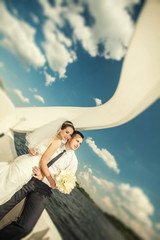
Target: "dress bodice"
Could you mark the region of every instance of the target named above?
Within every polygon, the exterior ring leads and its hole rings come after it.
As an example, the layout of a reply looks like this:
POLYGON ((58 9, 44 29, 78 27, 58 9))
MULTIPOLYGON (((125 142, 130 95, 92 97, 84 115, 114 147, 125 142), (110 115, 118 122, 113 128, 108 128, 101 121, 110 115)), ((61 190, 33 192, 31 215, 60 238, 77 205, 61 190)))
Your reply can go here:
POLYGON ((37 148, 39 154, 42 155, 44 155, 42 154, 46 151, 47 147, 48 146, 42 145, 38 146, 38 150, 37 148))

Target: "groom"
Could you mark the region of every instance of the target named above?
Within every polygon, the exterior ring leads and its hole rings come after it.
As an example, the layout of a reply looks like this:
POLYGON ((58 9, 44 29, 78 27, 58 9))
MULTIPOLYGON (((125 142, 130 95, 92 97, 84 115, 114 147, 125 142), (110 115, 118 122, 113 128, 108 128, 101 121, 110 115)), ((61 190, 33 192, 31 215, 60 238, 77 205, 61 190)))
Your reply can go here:
MULTIPOLYGON (((13 222, 0 230, 0 239, 18 240, 24 237, 30 233, 37 222, 39 218, 45 207, 46 201, 50 197, 52 192, 49 183, 46 178, 43 178, 41 172, 36 166, 33 171, 36 172, 37 176, 31 178, 31 180, 12 196, 12 198, 4 204, 0 206, 0 220, 16 205, 24 198, 26 197, 26 199, 23 210, 20 216, 17 221, 18 222, 13 222), (42 178, 42 181, 38 180, 42 178)), ((56 158, 52 161, 60 161, 62 165, 62 169, 68 168, 75 173, 77 169, 78 162, 74 150, 78 149, 82 142, 84 137, 83 134, 76 130, 72 135, 71 139, 68 140, 66 144, 62 144, 58 149, 54 156, 56 158)), ((48 169, 53 170, 49 168, 56 167, 53 163, 48 169)))

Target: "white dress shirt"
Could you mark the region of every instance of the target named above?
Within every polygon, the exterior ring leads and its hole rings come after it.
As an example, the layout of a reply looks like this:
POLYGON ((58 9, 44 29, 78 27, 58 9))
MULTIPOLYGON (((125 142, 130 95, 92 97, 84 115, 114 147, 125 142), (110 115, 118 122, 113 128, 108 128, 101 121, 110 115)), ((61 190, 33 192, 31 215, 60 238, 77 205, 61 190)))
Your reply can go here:
MULTIPOLYGON (((48 162, 50 161, 60 153, 65 150, 67 151, 49 167, 49 170, 53 179, 55 179, 55 175, 60 171, 58 170, 67 169, 65 168, 69 169, 75 174, 77 170, 78 165, 78 161, 74 151, 72 150, 66 150, 64 142, 62 143, 60 147, 57 150, 52 156, 48 162)), ((44 179, 42 181, 49 186, 51 185, 45 176, 44 179)))

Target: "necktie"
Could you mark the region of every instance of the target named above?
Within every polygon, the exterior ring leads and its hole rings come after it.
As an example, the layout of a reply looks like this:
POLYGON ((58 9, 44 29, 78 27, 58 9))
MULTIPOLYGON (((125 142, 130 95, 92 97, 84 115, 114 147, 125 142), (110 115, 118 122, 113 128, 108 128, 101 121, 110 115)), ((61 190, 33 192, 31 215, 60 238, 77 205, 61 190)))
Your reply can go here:
POLYGON ((66 152, 66 150, 62 150, 64 151, 62 152, 55 157, 47 164, 48 168, 57 160, 66 152))

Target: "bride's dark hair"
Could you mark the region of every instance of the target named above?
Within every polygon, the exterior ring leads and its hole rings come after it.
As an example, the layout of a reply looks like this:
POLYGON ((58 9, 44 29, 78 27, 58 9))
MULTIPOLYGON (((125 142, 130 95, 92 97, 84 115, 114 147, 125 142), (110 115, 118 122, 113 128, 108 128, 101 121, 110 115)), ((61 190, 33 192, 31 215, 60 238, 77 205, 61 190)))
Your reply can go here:
POLYGON ((70 121, 66 121, 62 124, 61 128, 62 130, 68 127, 71 127, 73 130, 74 132, 75 130, 73 123, 70 121))

